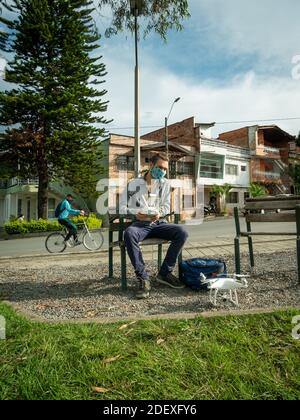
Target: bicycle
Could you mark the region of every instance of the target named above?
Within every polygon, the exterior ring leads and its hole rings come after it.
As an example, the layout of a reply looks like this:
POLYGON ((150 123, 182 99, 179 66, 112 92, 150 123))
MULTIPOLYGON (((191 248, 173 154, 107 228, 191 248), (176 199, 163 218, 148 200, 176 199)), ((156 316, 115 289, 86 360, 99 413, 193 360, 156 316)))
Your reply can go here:
MULTIPOLYGON (((73 238, 70 238, 66 244, 65 239, 68 233, 67 227, 63 227, 61 231, 52 233, 46 238, 45 245, 46 248, 49 253, 63 253, 68 246, 74 249, 75 245, 75 242, 73 238)), ((77 226, 84 226, 82 230, 78 234, 78 239, 84 246, 87 250, 92 251, 97 251, 102 247, 104 240, 103 234, 99 231, 90 231, 85 220, 82 222, 78 223, 77 226)))

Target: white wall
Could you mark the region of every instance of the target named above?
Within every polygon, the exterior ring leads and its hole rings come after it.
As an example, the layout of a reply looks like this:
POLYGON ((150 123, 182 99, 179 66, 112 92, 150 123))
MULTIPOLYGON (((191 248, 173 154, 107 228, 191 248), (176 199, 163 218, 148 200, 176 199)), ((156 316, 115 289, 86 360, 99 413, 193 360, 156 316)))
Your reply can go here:
POLYGON ((4 199, 0 199, 0 226, 2 226, 5 222, 5 216, 4 211, 5 213, 4 199))
MULTIPOLYGON (((7 194, 4 199, 0 199, 0 226, 1 226, 10 219, 10 216, 18 217, 18 199, 22 199, 22 213, 27 221, 28 217, 31 220, 37 219, 38 214, 37 207, 37 193, 16 193, 14 194, 7 194), (30 215, 27 214, 27 203, 30 199, 30 215)), ((59 202, 60 198, 50 192, 49 198, 55 198, 56 202, 56 206, 59 202)))
POLYGON ((234 186, 242 188, 248 188, 250 183, 250 153, 244 149, 227 145, 225 142, 217 140, 208 141, 203 139, 201 142, 201 153, 208 153, 212 155, 218 155, 225 156, 223 179, 207 178, 201 178, 201 182, 208 186, 215 185, 224 185, 226 182, 234 186), (226 175, 226 164, 234 165, 238 166, 238 176, 230 175, 226 175), (246 172, 241 172, 241 166, 246 166, 247 168, 246 172))

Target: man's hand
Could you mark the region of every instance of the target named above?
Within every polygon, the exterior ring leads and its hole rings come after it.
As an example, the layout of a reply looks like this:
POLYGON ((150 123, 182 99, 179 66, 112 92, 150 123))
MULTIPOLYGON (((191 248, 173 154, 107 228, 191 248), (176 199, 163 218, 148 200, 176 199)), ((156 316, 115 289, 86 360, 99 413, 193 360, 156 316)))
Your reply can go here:
POLYGON ((145 221, 154 222, 158 220, 159 220, 160 216, 159 214, 155 215, 147 215, 142 213, 138 213, 136 216, 137 220, 140 221, 144 222, 145 221))
POLYGON ((151 216, 151 221, 154 222, 155 222, 160 219, 160 214, 158 214, 154 216, 151 216))
POLYGON ((137 213, 136 216, 137 220, 142 222, 146 221, 150 221, 150 217, 148 215, 141 213, 137 213))
POLYGON ((80 210, 80 216, 85 216, 85 211, 84 210, 80 210))

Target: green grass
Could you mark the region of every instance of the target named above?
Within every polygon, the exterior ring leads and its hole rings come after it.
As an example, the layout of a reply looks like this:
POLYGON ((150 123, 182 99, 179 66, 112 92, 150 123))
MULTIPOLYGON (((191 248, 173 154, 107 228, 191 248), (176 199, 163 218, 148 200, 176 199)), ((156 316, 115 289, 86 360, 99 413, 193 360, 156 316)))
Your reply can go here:
POLYGON ((300 342, 292 338, 292 318, 297 312, 293 311, 262 315, 173 321, 142 321, 120 330, 121 323, 104 325, 98 324, 52 324, 31 322, 19 316, 8 306, 0 303, 0 314, 7 318, 7 340, 0 340, 0 399, 300 399, 300 342), (104 394, 96 394, 92 387, 103 387, 110 390, 104 394), (123 357, 106 364, 105 359, 121 355, 123 357), (156 344, 160 338, 165 342, 156 344))

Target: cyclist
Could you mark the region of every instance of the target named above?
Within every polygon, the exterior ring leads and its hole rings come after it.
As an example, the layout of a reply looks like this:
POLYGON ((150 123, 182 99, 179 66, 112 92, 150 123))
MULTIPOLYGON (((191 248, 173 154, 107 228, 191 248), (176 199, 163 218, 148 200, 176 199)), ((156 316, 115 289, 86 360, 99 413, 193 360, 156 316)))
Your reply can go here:
POLYGON ((72 236, 73 236, 76 247, 82 243, 78 239, 77 233, 77 229, 76 225, 71 222, 68 215, 75 215, 73 216, 79 215, 84 216, 85 214, 84 210, 76 210, 72 208, 71 204, 73 203, 74 199, 72 195, 68 194, 64 200, 58 205, 56 213, 57 218, 59 223, 67 228, 68 232, 64 242, 67 243, 72 236))

